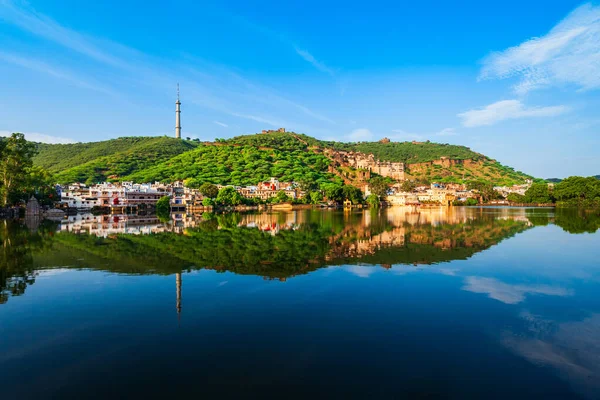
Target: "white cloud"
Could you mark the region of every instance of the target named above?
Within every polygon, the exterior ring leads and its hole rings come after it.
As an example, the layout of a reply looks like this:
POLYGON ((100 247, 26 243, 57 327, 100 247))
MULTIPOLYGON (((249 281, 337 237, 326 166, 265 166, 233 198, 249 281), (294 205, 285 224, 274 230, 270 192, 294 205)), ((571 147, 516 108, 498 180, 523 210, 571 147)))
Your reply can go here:
POLYGON ((354 129, 350 134, 349 137, 352 141, 367 141, 372 140, 374 135, 373 134, 369 129, 365 128, 354 129))
MULTIPOLYGON (((77 143, 72 139, 68 138, 49 135, 39 133, 35 133, 31 132, 32 133, 23 133, 25 137, 28 141, 37 142, 47 143, 52 144, 60 144, 77 143)), ((12 131, 4 130, 0 132, 0 136, 4 137, 8 137, 14 132, 19 132, 17 131, 12 131)))
POLYGON ((363 278, 368 278, 378 270, 373 266, 366 266, 354 265, 352 266, 348 266, 342 267, 345 271, 349 272, 356 276, 363 278))
POLYGON ((219 121, 212 121, 216 124, 225 128, 227 128, 230 126, 226 124, 219 121))
POLYGON ((560 322, 546 319, 523 312, 522 317, 530 333, 525 333, 521 331, 517 333, 506 333, 501 342, 510 350, 526 359, 535 365, 553 369, 561 378, 570 383, 573 388, 585 398, 592 399, 600 399, 600 343, 598 339, 600 332, 600 314, 593 314, 581 321, 574 321, 560 322))
POLYGON ((576 85, 582 90, 600 89, 600 6, 585 4, 576 9, 552 29, 547 35, 537 38, 533 38, 517 46, 490 55, 484 60, 479 79, 503 79, 513 77, 519 78, 519 82, 513 87, 518 94, 524 94, 532 90, 554 86, 568 84, 576 85))
POLYGON ((525 300, 526 294, 540 294, 558 296, 568 296, 572 293, 567 289, 545 285, 511 285, 492 278, 470 276, 465 279, 465 285, 462 289, 469 292, 487 294, 489 298, 497 300, 507 304, 517 304, 525 300))
POLYGON ((335 75, 335 71, 327 66, 323 62, 319 61, 309 52, 296 47, 295 48, 296 53, 302 57, 306 61, 313 65, 317 69, 330 75, 333 76, 335 75))
POLYGON ((440 131, 436 133, 436 136, 452 136, 457 135, 455 128, 445 128, 440 131))
POLYGON ((47 74, 59 79, 67 81, 76 86, 112 95, 116 95, 112 91, 97 84, 91 83, 88 80, 84 79, 69 71, 63 70, 38 60, 0 51, 0 60, 12 64, 35 71, 47 74))
POLYGON ((526 107, 520 100, 504 100, 489 105, 483 108, 471 110, 465 112, 457 115, 462 121, 463 126, 468 127, 474 127, 492 125, 498 122, 509 119, 514 119, 532 117, 553 117, 567 112, 569 108, 562 105, 558 106, 540 107, 526 107))

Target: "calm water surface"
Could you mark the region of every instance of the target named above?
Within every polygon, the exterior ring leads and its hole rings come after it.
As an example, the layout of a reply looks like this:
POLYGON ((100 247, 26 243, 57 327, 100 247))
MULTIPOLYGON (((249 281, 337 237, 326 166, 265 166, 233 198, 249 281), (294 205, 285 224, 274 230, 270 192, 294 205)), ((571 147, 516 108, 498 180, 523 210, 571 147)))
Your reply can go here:
POLYGON ((0 261, 0 398, 5 399, 46 398, 112 398, 187 396, 210 398, 391 398, 408 397, 445 398, 600 398, 600 215, 556 210, 487 208, 430 209, 417 212, 402 207, 378 211, 303 211, 280 213, 178 216, 164 223, 153 217, 81 215, 59 223, 29 220, 18 223, 0 222, 0 237, 4 245, 0 261))

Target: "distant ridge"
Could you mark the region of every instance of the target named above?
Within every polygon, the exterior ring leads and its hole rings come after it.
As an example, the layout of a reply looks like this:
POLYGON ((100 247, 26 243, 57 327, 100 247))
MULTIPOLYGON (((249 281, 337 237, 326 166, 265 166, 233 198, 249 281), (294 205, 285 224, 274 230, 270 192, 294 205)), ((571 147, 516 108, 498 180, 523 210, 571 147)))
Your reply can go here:
POLYGON ((203 142, 177 139, 168 137, 126 137, 98 142, 67 144, 38 144, 39 152, 33 162, 53 173, 59 183, 113 181, 132 180, 138 182, 184 180, 192 186, 207 182, 218 184, 251 185, 274 177, 283 181, 310 182, 323 182, 342 179, 354 183, 362 183, 357 177, 361 175, 359 170, 339 162, 347 154, 372 154, 375 161, 405 163, 406 179, 424 182, 454 182, 483 181, 500 185, 524 183, 530 176, 503 165, 488 157, 463 146, 425 142, 391 142, 387 141, 348 143, 321 140, 302 134, 291 132, 272 131, 262 134, 243 135, 228 139, 217 139, 213 142, 203 142), (335 155, 337 162, 332 162, 335 155))
MULTIPOLYGON (((558 183, 562 181, 564 179, 558 178, 550 178, 545 180, 548 182, 553 183, 558 183)), ((596 176, 592 176, 592 177, 597 179, 600 180, 600 175, 594 175, 596 176)))

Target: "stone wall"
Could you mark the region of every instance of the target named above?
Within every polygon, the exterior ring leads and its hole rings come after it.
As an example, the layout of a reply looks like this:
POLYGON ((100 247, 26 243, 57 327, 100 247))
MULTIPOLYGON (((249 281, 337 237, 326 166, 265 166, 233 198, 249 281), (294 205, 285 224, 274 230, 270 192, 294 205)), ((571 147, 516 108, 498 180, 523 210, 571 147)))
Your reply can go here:
POLYGON ((368 154, 357 152, 337 151, 326 149, 323 153, 334 161, 332 167, 350 167, 359 170, 359 177, 364 180, 370 179, 371 172, 372 173, 398 180, 405 180, 404 163, 398 162, 391 162, 376 160, 372 154, 368 154))
POLYGON ((464 160, 458 159, 453 159, 442 157, 440 159, 428 162, 422 163, 409 164, 407 167, 409 173, 420 173, 424 172, 429 168, 433 167, 434 165, 438 165, 444 168, 450 168, 454 166, 461 165, 467 168, 474 167, 482 167, 484 162, 475 160, 468 159, 464 160))

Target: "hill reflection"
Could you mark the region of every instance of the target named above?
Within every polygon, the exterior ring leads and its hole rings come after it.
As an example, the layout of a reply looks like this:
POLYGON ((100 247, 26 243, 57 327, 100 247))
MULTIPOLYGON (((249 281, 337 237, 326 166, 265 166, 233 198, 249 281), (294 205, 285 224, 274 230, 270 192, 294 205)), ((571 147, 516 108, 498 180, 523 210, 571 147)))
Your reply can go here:
POLYGON ((20 223, 3 222, 0 231, 3 248, 0 264, 0 302, 21 294, 33 283, 38 271, 54 268, 90 269, 129 274, 170 274, 199 269, 208 269, 282 280, 329 265, 358 264, 381 265, 388 268, 395 264, 422 265, 465 259, 533 226, 563 222, 569 232, 589 231, 598 221, 571 213, 554 214, 547 211, 524 209, 439 208, 412 212, 403 208, 349 212, 305 210, 279 213, 175 215, 168 221, 161 221, 154 216, 129 216, 121 215, 97 216, 82 214, 58 223, 31 221, 20 223))

